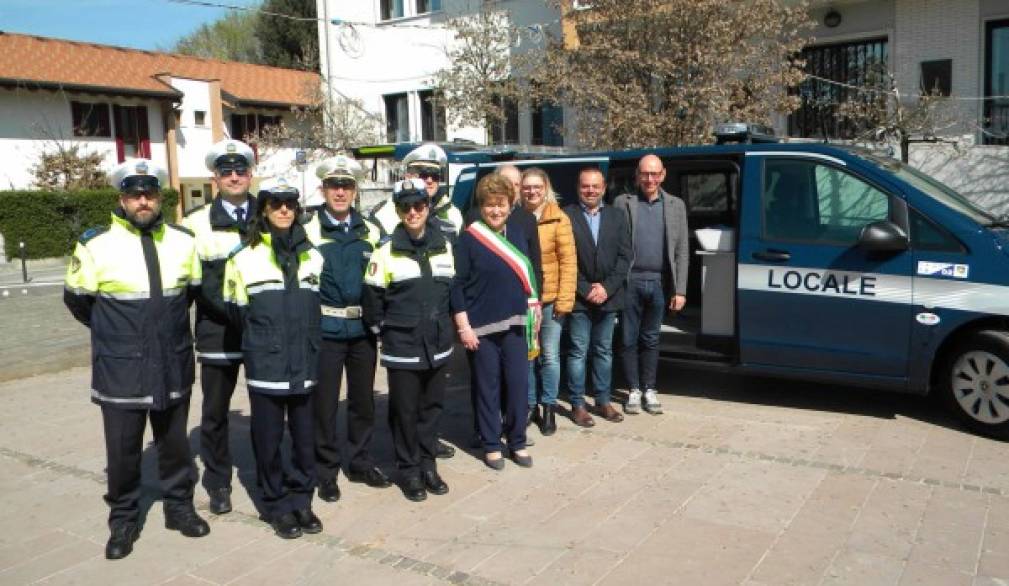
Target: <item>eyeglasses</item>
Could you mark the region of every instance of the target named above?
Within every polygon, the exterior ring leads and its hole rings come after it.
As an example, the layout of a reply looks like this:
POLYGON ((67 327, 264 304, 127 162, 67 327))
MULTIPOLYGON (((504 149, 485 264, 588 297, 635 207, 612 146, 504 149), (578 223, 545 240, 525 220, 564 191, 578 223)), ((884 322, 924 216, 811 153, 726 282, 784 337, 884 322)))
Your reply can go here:
POLYGON ((638 175, 642 177, 656 177, 656 178, 661 176, 663 172, 661 171, 657 172, 649 171, 637 171, 638 175))
POLYGON ((283 207, 289 210, 295 211, 298 209, 299 205, 298 201, 285 199, 283 200, 274 199, 270 199, 269 204, 270 208, 275 211, 279 210, 283 207))
POLYGON ((522 188, 523 191, 542 191, 546 188, 545 187, 544 185, 523 185, 522 188))
POLYGON ((418 177, 422 179, 430 179, 433 181, 441 181, 441 173, 436 171, 418 171, 418 177))
POLYGON ((248 169, 244 167, 235 167, 233 168, 219 168, 217 171, 219 176, 223 178, 234 174, 240 177, 244 177, 248 175, 248 169))
POLYGON ((411 210, 418 213, 424 211, 428 207, 428 203, 423 200, 419 200, 421 201, 396 203, 396 208, 399 213, 405 214, 411 211, 411 210))

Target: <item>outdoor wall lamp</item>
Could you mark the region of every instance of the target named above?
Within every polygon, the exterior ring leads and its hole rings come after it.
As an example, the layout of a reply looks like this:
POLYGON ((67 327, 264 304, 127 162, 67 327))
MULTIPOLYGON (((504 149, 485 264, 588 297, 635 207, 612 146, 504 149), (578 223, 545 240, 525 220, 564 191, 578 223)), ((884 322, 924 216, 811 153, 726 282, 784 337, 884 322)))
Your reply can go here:
POLYGON ((842 21, 842 17, 840 13, 835 9, 831 8, 824 16, 823 23, 826 27, 831 28, 837 27, 842 21))

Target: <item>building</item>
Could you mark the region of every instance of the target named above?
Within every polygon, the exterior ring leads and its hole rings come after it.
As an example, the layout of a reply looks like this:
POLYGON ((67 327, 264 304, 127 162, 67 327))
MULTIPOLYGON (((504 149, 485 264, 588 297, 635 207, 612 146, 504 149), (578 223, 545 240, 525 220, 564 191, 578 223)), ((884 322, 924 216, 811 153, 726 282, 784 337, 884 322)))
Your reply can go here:
MULTIPOLYGON (((946 93, 956 110, 956 122, 936 137, 956 143, 914 143, 909 150, 911 162, 994 211, 1009 212, 1009 83, 1009 3, 1004 0, 812 0, 810 11, 816 25, 813 42, 805 51, 809 72, 842 83, 863 83, 869 67, 881 67, 892 74, 902 96, 919 94, 922 86, 946 93)), ((446 115, 430 105, 432 74, 449 65, 446 53, 453 39, 443 26, 450 17, 474 13, 485 3, 462 0, 364 0, 357 2, 318 0, 322 73, 334 98, 351 97, 361 100, 365 108, 385 125, 386 139, 391 142, 456 139, 531 144, 570 144, 572 133, 564 130, 576 122, 570 112, 529 108, 529 104, 509 104, 511 114, 501 128, 456 128, 444 122, 446 115)), ((541 0, 509 0, 496 3, 508 13, 516 33, 515 52, 538 46, 544 31, 569 39, 578 32, 560 12, 541 0)), ((776 120, 776 130, 780 135, 806 139, 822 138, 823 113, 808 99, 798 113, 776 120)), ((574 9, 591 8, 591 0, 567 0, 565 5, 574 9)), ((831 141, 849 138, 836 125, 827 129, 831 141)), ((848 96, 841 86, 834 86, 838 100, 848 96)))
MULTIPOLYGON (((171 185, 180 191, 186 210, 210 200, 213 189, 203 158, 211 144, 226 137, 242 139, 282 120, 296 126, 292 109, 310 106, 321 80, 316 73, 17 34, 0 32, 0 189, 29 189, 34 186, 31 170, 41 153, 76 144, 84 152, 101 154, 108 169, 129 157, 148 157, 168 168, 171 185)), ((260 178, 286 174, 296 178, 305 171, 295 167, 295 148, 274 148, 262 153, 256 144, 258 158, 257 174, 260 178)))

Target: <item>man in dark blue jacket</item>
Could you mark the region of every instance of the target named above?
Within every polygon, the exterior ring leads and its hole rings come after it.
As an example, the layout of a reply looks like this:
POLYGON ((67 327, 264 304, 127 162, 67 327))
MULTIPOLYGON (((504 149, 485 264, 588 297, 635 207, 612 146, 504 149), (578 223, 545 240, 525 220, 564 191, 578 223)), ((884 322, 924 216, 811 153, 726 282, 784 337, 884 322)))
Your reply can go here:
POLYGON ((372 460, 368 450, 374 430, 374 384, 376 364, 376 338, 361 322, 361 304, 364 273, 380 237, 381 231, 353 208, 360 167, 351 157, 339 156, 323 161, 316 170, 321 179, 325 203, 306 225, 306 232, 325 260, 320 286, 322 306, 322 343, 319 367, 319 386, 314 395, 316 465, 319 482, 319 498, 333 503, 341 497, 336 478, 340 469, 340 447, 337 442, 336 425, 342 376, 345 365, 348 379, 348 462, 347 479, 380 488, 391 486, 391 482, 372 460))
POLYGON ((571 219, 577 254, 578 273, 574 311, 569 318, 569 334, 571 343, 566 365, 573 422, 582 427, 592 427, 595 423, 584 404, 586 359, 592 359, 592 382, 597 413, 609 422, 619 422, 624 418, 611 404, 612 340, 616 315, 624 306, 625 289, 632 257, 631 238, 625 214, 619 210, 604 205, 605 179, 599 169, 589 168, 579 174, 579 203, 566 206, 565 211, 571 219))

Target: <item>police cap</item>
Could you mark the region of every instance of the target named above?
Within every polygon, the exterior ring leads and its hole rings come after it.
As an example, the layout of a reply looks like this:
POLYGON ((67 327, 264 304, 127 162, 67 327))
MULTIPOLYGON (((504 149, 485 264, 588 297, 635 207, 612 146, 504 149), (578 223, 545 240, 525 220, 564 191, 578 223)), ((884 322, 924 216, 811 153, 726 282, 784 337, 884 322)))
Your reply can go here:
POLYGON ((436 170, 440 171, 447 163, 447 155, 443 149, 436 144, 432 143, 425 143, 413 150, 404 157, 403 162, 406 166, 407 172, 419 172, 423 170, 436 170))
POLYGON ((300 197, 299 191, 289 180, 284 177, 278 177, 272 179, 264 180, 261 184, 257 196, 257 204, 261 210, 268 200, 293 201, 298 201, 300 197))
POLYGON ((255 158, 251 147, 245 143, 234 139, 225 139, 212 145, 205 158, 206 167, 213 172, 220 168, 250 168, 254 166, 255 158))
POLYGON ((129 159, 113 168, 110 174, 110 184, 122 193, 132 194, 160 192, 161 188, 168 182, 168 173, 164 168, 147 159, 129 159))
POLYGON ((351 182, 355 185, 363 174, 363 170, 360 164, 353 158, 343 155, 339 155, 322 161, 317 167, 316 172, 317 177, 321 179, 324 185, 336 185, 342 182, 351 182))
POLYGON ((399 181, 394 184, 393 191, 393 203, 397 205, 401 203, 409 203, 429 199, 424 182, 416 177, 399 181))

